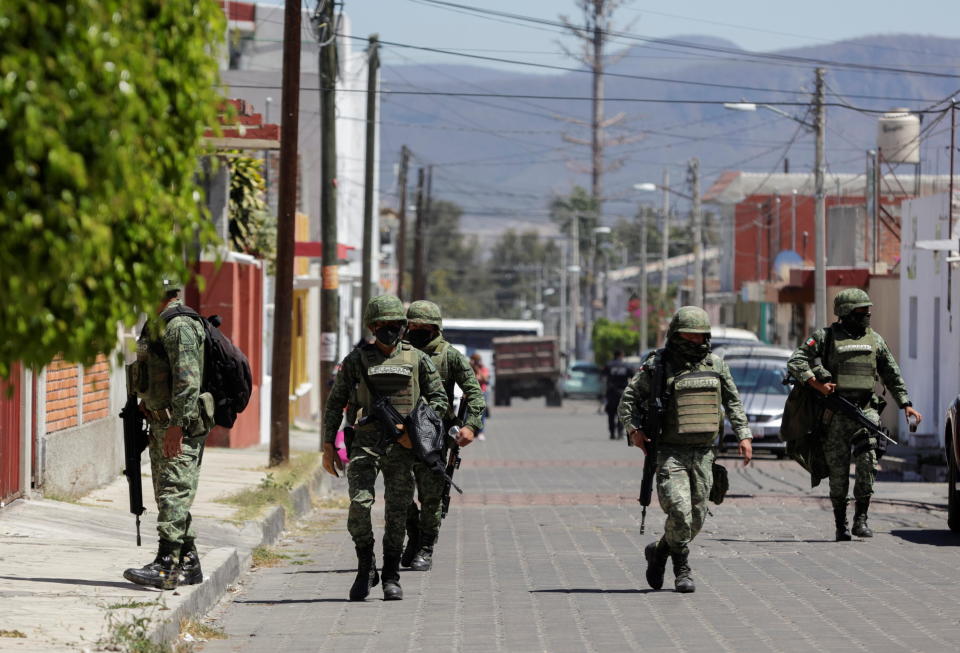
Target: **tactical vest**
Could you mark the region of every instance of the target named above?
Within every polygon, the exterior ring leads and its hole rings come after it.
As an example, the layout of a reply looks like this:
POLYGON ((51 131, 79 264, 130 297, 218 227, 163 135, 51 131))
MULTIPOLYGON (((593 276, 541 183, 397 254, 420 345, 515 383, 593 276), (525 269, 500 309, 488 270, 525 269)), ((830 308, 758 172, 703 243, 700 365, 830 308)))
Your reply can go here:
POLYGON ((448 406, 447 413, 444 417, 449 419, 453 417, 452 408, 454 401, 454 382, 450 377, 448 358, 448 352, 450 345, 447 341, 442 341, 430 355, 431 360, 437 369, 447 396, 447 402, 448 406))
MULTIPOLYGON (((382 354, 374 347, 364 347, 360 349, 361 361, 373 390, 378 395, 390 398, 390 402, 403 417, 407 416, 412 411, 420 397, 419 378, 419 357, 415 348, 407 343, 401 342, 389 358, 380 361, 382 354)), ((357 401, 367 415, 372 402, 372 397, 365 383, 361 381, 357 389, 357 401)))
POLYGON ((156 338, 152 338, 147 324, 142 330, 137 342, 137 360, 132 369, 133 380, 138 397, 142 399, 146 408, 153 411, 169 408, 171 404, 172 381, 170 363, 163 348, 162 337, 168 325, 163 320, 156 320, 154 326, 159 332, 156 338))
POLYGON ((831 374, 839 392, 862 394, 873 392, 877 378, 877 360, 878 342, 872 329, 867 329, 865 335, 859 338, 840 338, 837 330, 832 327, 833 342, 826 353, 826 366, 831 374))
POLYGON ((691 370, 681 372, 668 381, 668 391, 670 395, 668 416, 663 433, 664 442, 668 443, 690 445, 709 445, 715 440, 722 423, 722 414, 721 375, 710 365, 702 364, 691 370))

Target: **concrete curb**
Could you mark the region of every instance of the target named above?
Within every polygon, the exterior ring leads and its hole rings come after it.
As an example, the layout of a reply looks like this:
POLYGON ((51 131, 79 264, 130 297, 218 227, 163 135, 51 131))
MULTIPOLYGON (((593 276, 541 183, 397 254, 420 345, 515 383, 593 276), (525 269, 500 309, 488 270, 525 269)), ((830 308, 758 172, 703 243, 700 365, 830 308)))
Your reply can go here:
POLYGON ((200 585, 183 588, 166 594, 168 611, 163 619, 150 626, 148 637, 156 643, 173 643, 179 635, 181 620, 201 617, 221 601, 230 588, 251 565, 253 547, 273 544, 292 521, 312 510, 314 498, 324 496, 329 493, 331 487, 330 478, 319 464, 308 479, 290 490, 292 512, 288 515, 284 506, 275 506, 269 509, 259 518, 246 521, 241 528, 245 531, 259 532, 252 540, 259 543, 250 548, 242 547, 220 547, 206 553, 201 560, 205 575, 204 582, 200 585))

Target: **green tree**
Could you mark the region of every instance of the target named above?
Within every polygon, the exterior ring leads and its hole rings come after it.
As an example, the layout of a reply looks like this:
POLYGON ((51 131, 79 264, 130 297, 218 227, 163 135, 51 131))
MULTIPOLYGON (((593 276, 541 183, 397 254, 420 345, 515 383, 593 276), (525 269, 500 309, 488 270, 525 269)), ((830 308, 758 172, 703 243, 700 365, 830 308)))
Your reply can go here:
POLYGON ((216 0, 66 0, 62 2, 4 0, 0 24, 0 187, 0 373, 8 373, 11 362, 19 360, 32 367, 43 366, 59 353, 71 361, 87 361, 116 347, 117 323, 132 324, 141 309, 155 306, 163 272, 188 276, 185 253, 210 243, 213 231, 201 207, 201 195, 195 179, 205 128, 216 124, 219 101, 216 45, 223 39, 225 20, 216 0))
MULTIPOLYGON (((491 248, 487 265, 488 287, 493 293, 491 310, 494 316, 506 318, 522 318, 527 310, 532 317, 539 317, 533 310, 543 294, 543 289, 556 285, 562 261, 560 250, 552 239, 545 238, 535 231, 518 232, 509 228, 497 240, 491 248)), ((555 304, 559 296, 555 293, 549 297, 544 297, 544 303, 548 306, 555 304)))
POLYGON ((621 350, 628 354, 636 352, 639 344, 639 334, 629 322, 617 322, 601 317, 594 322, 591 335, 595 364, 604 365, 612 359, 614 350, 621 350))
MULTIPOLYGON (((483 314, 484 307, 478 306, 475 294, 477 288, 481 287, 484 274, 476 239, 467 239, 460 230, 461 208, 455 203, 443 200, 434 200, 431 206, 427 244, 427 282, 428 298, 438 304, 447 317, 475 317, 483 314)), ((408 234, 407 240, 411 249, 407 259, 413 261, 413 238, 408 234)))
POLYGON ((227 159, 230 175, 230 194, 228 206, 229 222, 229 230, 233 247, 238 251, 255 256, 266 261, 271 274, 275 265, 277 228, 276 219, 270 214, 265 198, 266 187, 261 171, 262 161, 256 158, 233 153, 227 159))

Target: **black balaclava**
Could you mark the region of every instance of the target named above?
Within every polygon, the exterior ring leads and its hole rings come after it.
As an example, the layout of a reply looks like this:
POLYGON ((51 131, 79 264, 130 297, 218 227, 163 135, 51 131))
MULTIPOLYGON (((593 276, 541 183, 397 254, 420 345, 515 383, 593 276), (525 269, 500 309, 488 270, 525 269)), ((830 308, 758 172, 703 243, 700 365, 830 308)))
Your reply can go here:
POLYGON ((392 322, 384 325, 374 331, 374 334, 377 340, 386 346, 391 347, 395 346, 399 341, 405 328, 405 324, 398 322, 392 322))
POLYGON ((871 312, 850 312, 840 320, 846 331, 853 335, 860 336, 864 335, 866 331, 870 326, 871 312))
POLYGON ((430 329, 411 329, 407 331, 407 340, 414 346, 419 349, 422 349, 430 343, 437 335, 436 329, 430 329))
POLYGON ((708 335, 703 343, 696 343, 685 339, 679 334, 675 334, 668 340, 668 349, 682 361, 691 363, 700 361, 709 354, 711 350, 708 335))

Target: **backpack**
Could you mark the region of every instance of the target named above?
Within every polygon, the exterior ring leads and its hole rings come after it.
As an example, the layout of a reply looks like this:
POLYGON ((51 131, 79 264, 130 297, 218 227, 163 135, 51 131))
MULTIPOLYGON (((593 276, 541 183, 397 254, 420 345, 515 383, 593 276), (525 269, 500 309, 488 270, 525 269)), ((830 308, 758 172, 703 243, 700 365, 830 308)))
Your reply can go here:
POLYGON ((231 428, 234 424, 238 414, 246 408, 252 392, 252 373, 247 357, 220 329, 221 319, 217 314, 207 318, 203 317, 193 309, 182 305, 178 305, 163 312, 160 317, 168 324, 174 317, 183 316, 198 320, 202 325, 205 333, 204 344, 204 372, 200 392, 209 392, 214 398, 214 420, 216 424, 225 428, 231 428))

